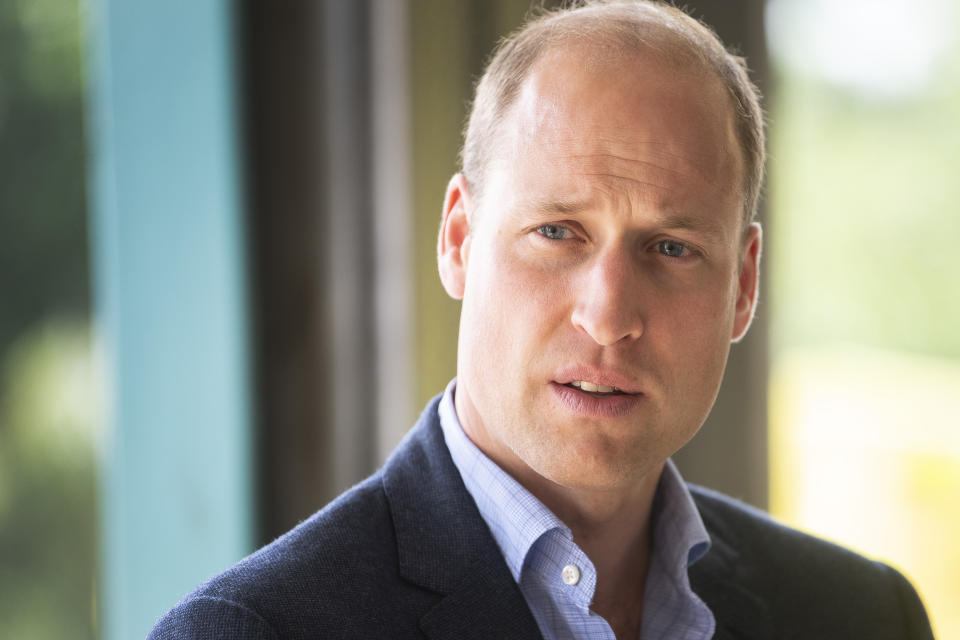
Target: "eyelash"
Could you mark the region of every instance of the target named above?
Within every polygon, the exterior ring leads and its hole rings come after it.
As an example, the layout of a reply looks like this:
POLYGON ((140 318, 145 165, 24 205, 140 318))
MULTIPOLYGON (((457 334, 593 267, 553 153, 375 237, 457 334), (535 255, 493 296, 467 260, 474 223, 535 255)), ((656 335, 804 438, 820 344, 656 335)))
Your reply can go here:
MULTIPOLYGON (((657 252, 666 257, 674 259, 680 259, 689 257, 695 252, 687 244, 673 240, 660 240, 655 245, 657 252), (678 256, 668 254, 663 250, 664 245, 674 245, 682 250, 683 254, 678 256)), ((555 234, 558 232, 571 235, 573 234, 572 230, 567 226, 560 224, 548 224, 537 227, 535 230, 538 234, 549 241, 556 242, 571 239, 570 237, 551 237, 551 233, 555 234)))

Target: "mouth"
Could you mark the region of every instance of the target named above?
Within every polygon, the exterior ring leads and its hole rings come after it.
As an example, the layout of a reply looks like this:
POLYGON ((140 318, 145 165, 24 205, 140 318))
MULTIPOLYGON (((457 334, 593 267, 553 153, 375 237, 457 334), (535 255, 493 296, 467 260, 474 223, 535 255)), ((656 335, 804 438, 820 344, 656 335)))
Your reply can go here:
POLYGON ((588 381, 580 380, 575 380, 563 385, 569 388, 576 389, 597 398, 603 398, 621 395, 632 395, 614 386, 610 386, 588 381))
POLYGON ((634 376, 613 368, 578 364, 565 367, 554 373, 553 383, 588 394, 598 394, 602 396, 619 395, 642 395, 644 390, 639 380, 634 376))
POLYGON ((640 392, 628 392, 618 387, 585 380, 573 380, 565 383, 555 382, 551 385, 556 399, 565 410, 577 416, 595 419, 623 418, 631 415, 646 404, 645 394, 640 392))

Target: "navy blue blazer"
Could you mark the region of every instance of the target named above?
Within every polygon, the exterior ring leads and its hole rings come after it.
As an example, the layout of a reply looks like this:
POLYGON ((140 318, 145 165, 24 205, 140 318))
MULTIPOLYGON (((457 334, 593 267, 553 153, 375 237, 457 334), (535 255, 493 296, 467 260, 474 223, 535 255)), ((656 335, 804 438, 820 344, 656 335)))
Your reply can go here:
MULTIPOLYGON (((149 639, 275 639, 340 638, 521 639, 541 637, 535 621, 496 544, 465 487, 445 445, 434 399, 382 469, 286 534, 189 594, 157 623, 149 639)), ((691 486, 694 499, 712 539, 712 549, 690 569, 691 585, 717 617, 716 639, 929 639, 933 636, 920 600, 905 578, 891 568, 773 522, 761 512, 711 491, 691 486)))

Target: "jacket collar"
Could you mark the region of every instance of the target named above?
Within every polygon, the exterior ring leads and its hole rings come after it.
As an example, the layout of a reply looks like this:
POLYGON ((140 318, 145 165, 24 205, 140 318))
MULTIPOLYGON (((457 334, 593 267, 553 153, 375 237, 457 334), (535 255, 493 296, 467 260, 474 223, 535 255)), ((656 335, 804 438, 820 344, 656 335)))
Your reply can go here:
POLYGON ((707 554, 690 567, 691 586, 695 592, 709 607, 714 614, 716 622, 715 640, 758 640, 772 637, 772 626, 766 602, 762 597, 744 586, 747 582, 742 574, 750 567, 757 568, 741 558, 739 537, 729 530, 723 517, 716 513, 716 506, 703 499, 703 490, 691 487, 694 498, 711 538, 711 547, 707 554))
POLYGON ((437 411, 439 396, 429 403, 414 428, 384 466, 383 483, 395 527, 400 575, 406 580, 442 595, 440 602, 421 619, 421 629, 431 638, 541 638, 538 627, 492 536, 465 487, 444 443, 437 411))

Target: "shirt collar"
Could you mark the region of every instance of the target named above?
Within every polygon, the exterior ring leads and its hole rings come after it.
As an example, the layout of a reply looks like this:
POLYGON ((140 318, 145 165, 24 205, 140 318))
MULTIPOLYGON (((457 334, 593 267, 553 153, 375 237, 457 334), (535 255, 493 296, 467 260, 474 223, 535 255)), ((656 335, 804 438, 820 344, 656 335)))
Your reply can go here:
POLYGON ((686 577, 686 569, 705 555, 710 547, 710 537, 685 482, 671 459, 667 459, 660 478, 652 509, 651 519, 653 530, 652 541, 655 555, 659 556, 673 571, 680 572, 686 577))
MULTIPOLYGON (((447 386, 439 406, 439 417, 447 446, 468 490, 497 542, 514 577, 518 582, 527 555, 534 543, 546 532, 555 530, 572 540, 572 532, 551 511, 519 483, 485 455, 464 433, 454 406, 455 378, 447 386)), ((688 567, 709 551, 710 537, 684 481, 672 461, 668 459, 663 469, 653 505, 652 521, 653 527, 652 545, 654 557, 664 565, 672 579, 689 589, 688 567)))

